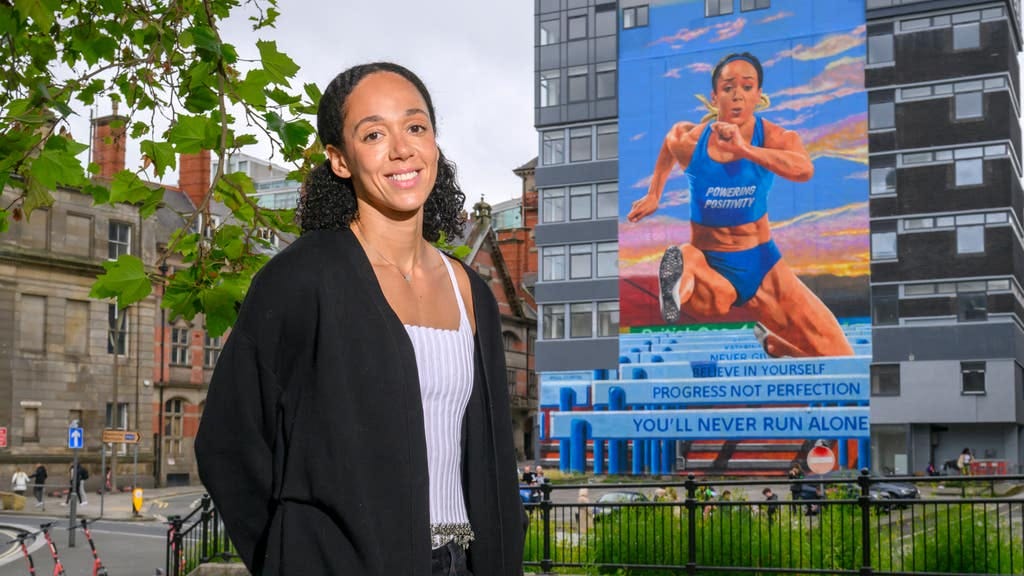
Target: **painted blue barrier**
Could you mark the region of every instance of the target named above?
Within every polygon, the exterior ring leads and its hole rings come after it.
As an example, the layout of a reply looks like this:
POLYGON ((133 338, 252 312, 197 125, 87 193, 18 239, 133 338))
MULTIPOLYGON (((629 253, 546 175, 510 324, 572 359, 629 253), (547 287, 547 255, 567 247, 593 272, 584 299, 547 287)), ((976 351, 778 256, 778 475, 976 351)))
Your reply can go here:
POLYGON ((749 409, 628 411, 620 412, 557 412, 552 414, 552 438, 570 438, 574 421, 585 421, 590 424, 591 437, 597 439, 704 439, 821 438, 869 438, 869 409, 865 407, 817 407, 813 408, 765 408, 749 409))
POLYGON ((602 381, 593 383, 593 402, 595 406, 607 404, 611 390, 617 388, 624 392, 626 405, 646 405, 654 403, 670 405, 769 404, 788 404, 817 402, 868 401, 870 397, 870 377, 864 374, 771 377, 660 379, 602 381))

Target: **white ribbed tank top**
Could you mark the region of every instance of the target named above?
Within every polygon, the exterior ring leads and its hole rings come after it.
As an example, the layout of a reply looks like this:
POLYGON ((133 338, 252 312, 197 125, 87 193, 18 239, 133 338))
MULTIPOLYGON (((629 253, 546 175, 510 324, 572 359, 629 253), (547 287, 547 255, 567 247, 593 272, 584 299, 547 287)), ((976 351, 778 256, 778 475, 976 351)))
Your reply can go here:
POLYGON ((472 330, 454 272, 448 258, 441 254, 442 260, 446 266, 459 308, 459 328, 451 330, 404 324, 415 351, 423 408, 429 477, 430 519, 433 528, 443 525, 469 524, 461 481, 461 433, 464 414, 472 389, 474 377, 474 343, 472 330))

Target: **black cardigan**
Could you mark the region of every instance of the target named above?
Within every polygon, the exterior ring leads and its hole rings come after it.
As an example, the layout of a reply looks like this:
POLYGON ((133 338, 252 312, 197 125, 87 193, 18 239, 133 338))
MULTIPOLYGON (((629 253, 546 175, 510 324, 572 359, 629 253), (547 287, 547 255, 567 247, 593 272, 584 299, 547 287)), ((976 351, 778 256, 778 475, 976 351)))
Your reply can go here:
MULTIPOLYGON (((253 575, 430 575, 429 493, 423 415, 414 351, 402 323, 386 301, 367 258, 351 231, 308 232, 270 261, 255 278, 215 369, 195 445, 200 476, 224 521, 229 536, 253 575)), ((469 268, 476 322, 474 386, 464 419, 462 453, 463 484, 469 518, 477 537, 469 549, 469 568, 478 576, 521 575, 524 515, 518 492, 499 318, 495 299, 484 282, 469 268)))

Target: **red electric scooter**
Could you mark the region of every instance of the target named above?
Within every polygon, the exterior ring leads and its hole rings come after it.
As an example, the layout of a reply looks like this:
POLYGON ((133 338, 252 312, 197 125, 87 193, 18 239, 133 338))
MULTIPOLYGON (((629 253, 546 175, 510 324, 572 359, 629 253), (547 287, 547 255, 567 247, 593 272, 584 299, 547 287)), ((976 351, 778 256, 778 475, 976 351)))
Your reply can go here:
POLYGON ((15 539, 7 542, 5 545, 17 543, 28 563, 29 573, 32 576, 36 574, 33 560, 28 550, 28 544, 34 541, 37 533, 32 533, 21 531, 15 539))
POLYGON ((107 570, 100 559, 88 526, 89 520, 86 518, 81 518, 80 521, 81 527, 89 544, 94 559, 92 572, 91 576, 108 576, 107 570))

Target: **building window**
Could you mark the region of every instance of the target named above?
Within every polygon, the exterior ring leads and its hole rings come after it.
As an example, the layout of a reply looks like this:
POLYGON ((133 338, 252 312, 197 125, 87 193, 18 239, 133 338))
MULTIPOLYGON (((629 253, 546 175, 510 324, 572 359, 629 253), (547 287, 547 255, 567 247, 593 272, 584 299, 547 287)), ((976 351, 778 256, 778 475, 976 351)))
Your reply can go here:
POLYGON ((886 365, 875 365, 871 366, 871 396, 899 396, 901 392, 900 383, 900 368, 899 364, 890 364, 886 365))
POLYGON ((189 349, 189 331, 188 327, 173 327, 171 334, 171 357, 170 362, 174 365, 187 366, 191 365, 189 349))
POLYGON ((895 325, 899 324, 899 300, 898 287, 894 286, 883 286, 875 288, 872 292, 872 296, 871 300, 872 308, 872 321, 874 325, 895 325))
POLYGON ((741 0, 741 11, 750 11, 770 8, 771 4, 770 0, 741 0))
POLYGON ((978 321, 983 321, 987 320, 987 294, 984 292, 968 292, 958 294, 958 320, 963 322, 978 321))
POLYGON ((559 105, 560 79, 560 70, 541 71, 540 82, 540 107, 547 107, 559 105))
POLYGON ((957 254, 963 254, 985 253, 985 226, 961 226, 956 229, 957 235, 957 254))
POLYGON ((26 407, 24 410, 22 441, 27 442, 39 442, 39 410, 35 407, 26 407))
POLYGON ((983 116, 983 92, 969 92, 965 93, 956 94, 955 99, 955 119, 968 119, 979 118, 983 116))
POLYGON ((46 315, 46 296, 22 294, 18 313, 21 350, 40 353, 45 351, 46 315))
POLYGON ((597 184, 597 218, 615 218, 618 216, 617 195, 618 185, 613 183, 597 184))
POLYGON ((617 276, 618 270, 618 247, 617 242, 605 242, 597 244, 597 277, 601 278, 617 276))
POLYGON ((617 66, 615 62, 598 64, 596 68, 596 99, 607 99, 616 97, 617 91, 617 66))
POLYGON ((542 221, 546 223, 551 222, 561 222, 565 220, 565 188, 556 188, 554 189, 547 189, 542 191, 542 221))
POLYGON ((542 21, 540 24, 540 45, 544 46, 556 43, 560 41, 560 20, 556 19, 552 20, 542 21))
POLYGON ((570 162, 590 161, 592 158, 592 147, 593 131, 591 126, 575 128, 570 129, 570 162))
POLYGON ((892 167, 879 168, 871 169, 870 174, 870 186, 872 195, 891 194, 896 193, 896 169, 892 167))
POLYGON ((961 362, 961 382, 962 386, 961 391, 963 395, 982 395, 986 393, 985 380, 985 362, 961 362))
POLYGON ((966 186, 979 185, 983 184, 984 179, 983 174, 983 160, 980 158, 972 158, 974 159, 955 160, 955 186, 966 186))
POLYGON ((209 333, 204 334, 204 367, 211 368, 215 367, 220 355, 222 347, 222 337, 210 337, 209 333))
POLYGON ((565 279, 565 246, 551 246, 542 248, 542 281, 559 281, 565 279))
POLYGON ((568 102, 578 102, 587 100, 587 66, 568 69, 568 102))
POLYGON ((542 138, 543 164, 548 165, 561 164, 565 162, 565 139, 563 130, 556 130, 552 131, 547 131, 542 133, 542 138))
POLYGON ((884 102, 869 105, 869 129, 880 129, 893 128, 895 119, 894 112, 894 102, 884 102))
POLYGON ((89 311, 90 303, 86 301, 68 300, 66 304, 64 323, 64 345, 65 353, 72 354, 87 354, 89 339, 89 311))
POLYGON ((170 457, 181 457, 183 454, 182 448, 183 436, 183 425, 185 401, 181 399, 172 399, 165 402, 164 413, 164 427, 163 434, 164 438, 165 456, 170 457))
POLYGON ((588 220, 592 218, 592 188, 589 184, 584 186, 573 186, 570 190, 570 220, 588 220))
POLYGON ((593 337, 593 303, 574 303, 570 305, 570 338, 589 338, 593 337))
POLYGON ((580 244, 570 246, 570 279, 584 279, 592 277, 592 244, 580 244))
POLYGON ((618 128, 617 124, 597 125, 597 159, 600 160, 617 158, 618 128))
POLYGON ((710 17, 729 14, 732 14, 734 10, 733 4, 735 0, 705 0, 705 16, 710 17))
POLYGON ((874 227, 871 237, 871 242, 872 258, 878 260, 895 259, 898 257, 896 223, 895 221, 879 222, 874 227))
POLYGON ((108 259, 112 260, 116 260, 119 256, 131 253, 131 225, 124 223, 111 221, 108 225, 108 259))
POLYGON ((646 27, 648 24, 648 18, 649 6, 643 5, 623 9, 623 29, 628 29, 640 27, 646 27))
POLYGON ((604 302, 598 303, 597 311, 598 337, 613 337, 618 335, 619 325, 619 304, 616 300, 612 302, 604 302))
POLYGON ((127 346, 129 327, 129 318, 126 310, 120 310, 116 304, 108 304, 107 352, 110 354, 127 355, 127 346))
POLYGON ((516 342, 518 342, 518 339, 514 333, 506 331, 502 334, 504 350, 507 351, 516 351, 516 342))
POLYGON ((954 51, 976 49, 980 47, 980 25, 977 21, 972 23, 960 24, 953 26, 953 45, 954 51))
POLYGON ((867 60, 869 64, 876 64, 893 63, 894 59, 893 38, 893 34, 884 34, 880 35, 868 36, 867 60))
POLYGON ((565 339, 565 304, 555 304, 553 305, 542 305, 543 339, 548 340, 565 339))
MULTIPOLYGON (((107 428, 112 428, 124 430, 129 429, 129 422, 128 417, 129 411, 127 402, 122 402, 117 404, 117 413, 115 417, 112 403, 108 402, 106 406, 105 422, 107 428)), ((127 444, 118 444, 118 454, 127 454, 127 444)), ((106 449, 109 454, 112 451, 113 444, 107 444, 106 449)))
POLYGON ((568 18, 568 39, 571 40, 585 38, 587 35, 587 22, 585 14, 580 16, 572 17, 568 18))
POLYGON ((595 11, 595 36, 609 36, 616 34, 616 12, 614 4, 610 5, 598 6, 595 11))

